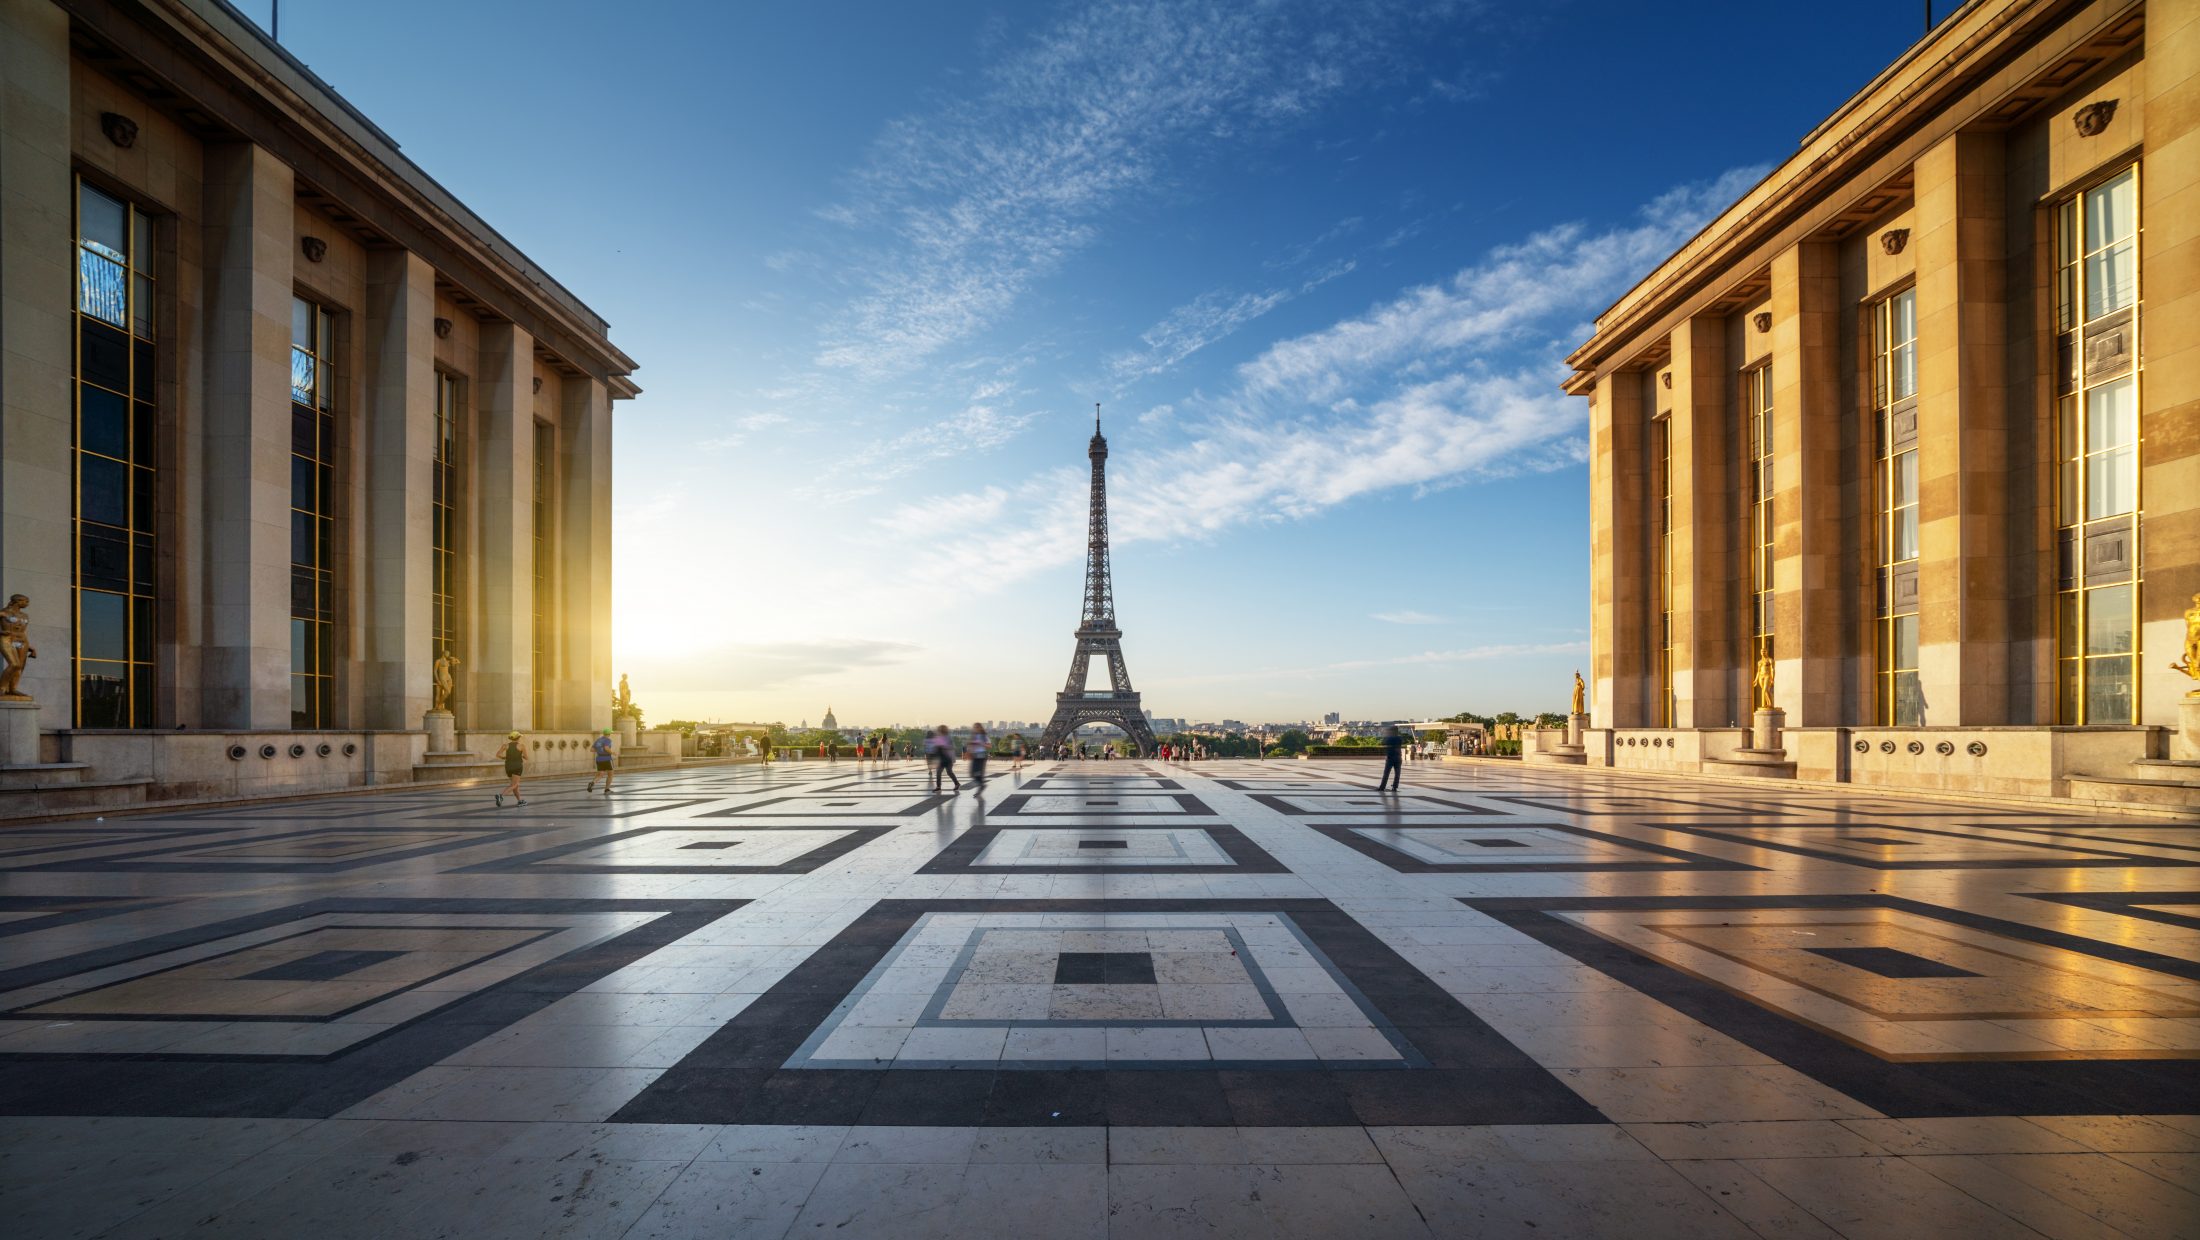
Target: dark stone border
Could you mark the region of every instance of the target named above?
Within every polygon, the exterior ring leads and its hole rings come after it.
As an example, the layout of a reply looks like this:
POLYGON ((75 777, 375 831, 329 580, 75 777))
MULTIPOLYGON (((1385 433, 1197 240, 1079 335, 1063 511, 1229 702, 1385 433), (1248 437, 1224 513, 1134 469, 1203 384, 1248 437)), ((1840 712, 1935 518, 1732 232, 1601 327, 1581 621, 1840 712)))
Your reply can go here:
MULTIPOLYGON (((246 861, 192 860, 192 854, 214 848, 254 845, 325 835, 371 833, 371 829, 354 826, 327 826, 274 834, 215 840, 198 840, 187 846, 140 850, 115 856, 55 861, 15 868, 15 872, 63 871, 78 872, 324 874, 339 873, 515 839, 547 827, 523 827, 503 830, 468 827, 443 827, 463 833, 467 838, 420 845, 368 857, 325 861, 246 861), (164 857, 177 858, 171 861, 151 860, 164 857)), ((430 831, 438 828, 424 824, 400 829, 430 831)))
MULTIPOLYGON (((1134 790, 1112 793, 1120 797, 1141 797, 1173 801, 1178 807, 1174 814, 1166 810, 1093 809, 1089 807, 1057 810, 1027 807, 1072 799, 1063 793, 1043 793, 1038 795, 1022 792, 1013 793, 987 812, 992 816, 1031 818, 1083 818, 1100 819, 1120 817, 1215 817, 1217 812, 1193 793, 1134 790)), ((1109 791, 1104 789, 1087 789, 1088 793, 1099 794, 1109 791)))
POLYGON ((0 912, 35 912, 46 911, 45 915, 0 921, 0 938, 179 903, 177 896, 0 895, 0 912))
POLYGON ((149 1053, 136 1055, 0 1054, 0 1115, 327 1118, 746 905, 749 900, 569 899, 515 900, 432 898, 368 900, 328 898, 0 973, 0 988, 14 988, 324 913, 459 913, 511 915, 659 911, 665 915, 605 942, 544 963, 328 1057, 249 1057, 149 1053))
POLYGON ((1665 817, 1669 811, 1641 808, 1647 805, 1672 805, 1676 807, 1670 814, 1683 815, 1704 813, 1788 817, 1793 812, 1777 805, 1739 805, 1717 801, 1685 800, 1670 797, 1584 794, 1571 798, 1525 795, 1492 795, 1490 799, 1547 811, 1593 816, 1665 817), (1629 803, 1626 808, 1607 808, 1603 806, 1618 802, 1629 803))
POLYGON ((922 817, 952 800, 954 794, 889 792, 859 793, 828 793, 823 790, 811 790, 800 794, 780 796, 694 816, 699 818, 760 817, 808 818, 913 818, 922 817), (912 795, 917 796, 917 803, 902 809, 827 813, 767 809, 767 807, 790 801, 809 801, 827 795, 899 800, 912 795))
MULTIPOLYGON (((1735 824, 1655 823, 1658 829, 1683 832, 1709 839, 1792 854, 1863 869, 1882 871, 1905 870, 1974 870, 2090 868, 2117 866, 2174 868, 2200 866, 2200 856, 2183 859, 2124 853, 2084 845, 2043 842, 2032 846, 2089 855, 2083 858, 2060 857, 1987 859, 1932 858, 1875 860, 1800 843, 1762 839, 1737 832, 1735 824)), ((2027 842, 1974 835, 1961 831, 1915 825, 1864 821, 1838 824, 1799 822, 1755 825, 1767 830, 1822 830, 1901 831, 1967 842, 2025 846, 2027 842)))
MULTIPOLYGON (((1018 785, 1019 790, 1044 792, 1050 795, 1069 795, 1068 788, 1057 789, 1050 785, 1054 783, 1086 785, 1076 790, 1080 792, 1100 791, 1105 785, 1095 785, 1095 781, 1081 776, 1047 773, 1028 778, 1018 785)), ((1124 795, 1159 794, 1182 791, 1185 787, 1180 781, 1165 775, 1156 774, 1148 776, 1105 776, 1109 782, 1122 779, 1150 779, 1160 786, 1150 789, 1125 791, 1124 795)))
POLYGON ((1510 863, 1493 860, 1490 864, 1432 863, 1358 833, 1384 824, 1308 823, 1308 827, 1398 872, 1428 874, 1459 873, 1614 872, 1693 870, 1728 871, 1759 871, 1763 868, 1561 823, 1451 823, 1412 824, 1404 829, 1471 829, 1497 832, 1530 828, 1551 829, 1673 859, 1669 861, 1537 863, 1510 863))
POLYGON ((868 826, 822 823, 814 825, 700 825, 691 822, 639 828, 462 867, 453 873, 677 874, 712 875, 765 874, 806 874, 900 828, 896 825, 868 826), (745 866, 615 865, 591 863, 557 863, 557 858, 596 849, 623 840, 667 831, 708 832, 718 831, 763 834, 779 831, 842 831, 848 834, 776 866, 745 866))
POLYGON ((1864 1104, 1895 1118, 2048 1114, 2181 1114, 2193 1110, 2200 1095, 2200 1059, 2019 1059, 2006 1057, 1929 1061, 1889 1061, 1553 915, 1557 911, 1626 910, 1892 909, 2200 981, 2200 964, 1887 895, 1775 897, 1699 897, 1461 898, 1461 902, 1864 1104))
POLYGON ((1604 1116, 1349 916, 1325 899, 1268 900, 892 900, 879 902, 612 1116, 613 1123, 666 1123, 1048 1126, 1117 1124, 1153 1126, 1600 1123, 1604 1116), (786 1069, 781 1066, 926 912, 1079 914, 1260 912, 1286 914, 1388 1021, 1430 1061, 1431 1067, 1382 1070, 1232 1069, 1185 1065, 1138 1069, 786 1069))
POLYGON ((1421 792, 1395 794, 1394 804, 1363 808, 1334 806, 1319 808, 1301 808, 1287 803, 1288 799, 1322 800, 1348 795, 1358 798, 1377 796, 1372 789, 1356 788, 1349 793, 1304 792, 1279 794, 1249 792, 1250 799, 1277 813, 1291 817, 1331 816, 1383 818, 1429 818, 1508 817, 1511 812, 1451 800, 1421 792), (1431 802, 1444 808, 1418 809, 1405 805, 1409 801, 1431 802))
POLYGON ((2063 892, 2023 892, 2027 897, 2048 902, 2108 912, 2200 931, 2200 917, 2140 906, 2161 903, 2185 903, 2200 904, 2200 890, 2175 891, 2067 893, 2063 892))
MULTIPOLYGON (((157 828, 82 826, 48 826, 33 824, 23 828, 26 833, 122 837, 71 843, 41 844, 18 848, 0 847, 0 869, 28 868, 8 864, 15 858, 34 856, 44 853, 95 848, 122 848, 167 841, 208 842, 210 838, 228 835, 228 829, 215 827, 157 828)), ((11 837, 9 831, 0 831, 0 846, 11 837)))
POLYGON ((213 955, 180 962, 162 969, 95 985, 64 995, 36 998, 23 1007, 0 1009, 0 1018, 38 1023, 119 1021, 320 1024, 332 1023, 353 1012, 415 990, 459 972, 484 965, 500 957, 532 945, 558 932, 554 929, 544 930, 523 941, 486 953, 327 1014, 239 1015, 178 1010, 170 1012, 66 1013, 40 1014, 33 1009, 48 1003, 142 982, 167 974, 328 930, 371 931, 389 929, 470 930, 505 928, 422 923, 407 926, 339 925, 308 927, 290 935, 244 945, 213 955))
POLYGON ((1146 823, 1077 826, 1049 824, 1045 825, 979 826, 964 832, 916 872, 925 873, 1009 875, 1018 874, 1278 874, 1292 871, 1233 826, 1218 823, 1191 825, 1146 823), (973 863, 1003 829, 1046 831, 1089 831, 1194 830, 1206 833, 1231 860, 1231 865, 1154 865, 1054 866, 978 866, 973 863))

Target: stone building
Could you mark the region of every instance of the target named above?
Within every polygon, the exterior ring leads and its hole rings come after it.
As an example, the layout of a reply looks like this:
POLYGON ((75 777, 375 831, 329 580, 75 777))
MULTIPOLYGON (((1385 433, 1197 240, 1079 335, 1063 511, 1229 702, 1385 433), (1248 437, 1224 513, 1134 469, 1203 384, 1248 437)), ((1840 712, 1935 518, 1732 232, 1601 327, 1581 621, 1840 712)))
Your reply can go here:
POLYGON ((582 761, 576 737, 608 721, 611 402, 634 396, 633 362, 608 341, 606 323, 403 155, 392 140, 223 0, 0 0, 0 593, 29 595, 36 657, 25 677, 52 777, 117 786, 110 800, 388 783, 466 766, 464 752, 428 757, 424 724, 436 656, 456 655, 455 715, 460 734, 528 730, 555 763, 582 761))
POLYGON ((2195 803, 2188 772, 2133 762, 2166 757, 2190 681, 2178 672, 2185 609, 2200 583, 2200 4, 2152 0, 1975 0, 1956 11, 1802 140, 1800 149, 1599 317, 1592 337, 1571 356, 1568 391, 1591 401, 1593 674, 1589 761, 1630 768, 1751 771, 1893 785, 2195 803), (1770 656, 1785 754, 1747 754, 1754 668, 1770 656))

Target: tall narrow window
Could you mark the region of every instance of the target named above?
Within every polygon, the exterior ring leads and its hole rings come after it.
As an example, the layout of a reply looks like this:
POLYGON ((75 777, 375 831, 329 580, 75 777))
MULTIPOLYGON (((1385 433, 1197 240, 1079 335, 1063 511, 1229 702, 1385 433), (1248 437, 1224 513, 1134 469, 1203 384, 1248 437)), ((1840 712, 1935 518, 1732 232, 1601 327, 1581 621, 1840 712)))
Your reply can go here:
POLYGON ((2056 520, 2058 535, 2057 653, 2059 721, 2068 724, 2130 725, 2137 717, 2138 608, 2141 579, 2138 541, 2139 495, 2138 248, 2138 170, 2128 168, 2058 208, 2058 398, 2056 520))
POLYGON ((1670 417, 1660 415, 1651 423, 1654 507, 1657 522, 1655 551, 1658 557, 1656 630, 1652 635, 1657 663, 1657 684, 1654 710, 1657 727, 1673 728, 1675 717, 1674 688, 1674 631, 1673 616, 1674 582, 1672 500, 1670 470, 1670 417))
POLYGON ((1875 435, 1875 479, 1877 522, 1878 599, 1875 617, 1878 723, 1893 726, 1920 726, 1926 711, 1919 675, 1919 471, 1917 397, 1917 343, 1915 289, 1907 289, 1877 303, 1873 308, 1875 435))
POLYGON ((72 653, 76 726, 84 728, 150 727, 152 723, 155 622, 155 341, 152 222, 137 206, 79 182, 77 187, 74 422, 73 426, 75 647, 72 653))
POLYGON ((1774 654, 1774 509, 1775 471, 1773 437, 1772 370, 1769 363, 1745 373, 1743 383, 1747 439, 1745 447, 1749 488, 1747 538, 1749 601, 1748 630, 1751 636, 1746 673, 1752 676, 1759 660, 1774 654))
POLYGON ((550 425, 534 423, 532 536, 533 542, 533 652, 532 667, 533 723, 538 729, 547 726, 546 689, 553 673, 554 611, 552 594, 554 575, 553 503, 555 492, 555 437, 550 425))
POLYGON ((435 658, 456 651, 458 643, 458 441, 462 410, 461 379, 439 372, 437 378, 432 475, 432 587, 431 642, 435 658))
POLYGON ((335 433, 332 322, 329 312, 308 299, 293 297, 291 372, 291 719, 293 728, 309 729, 333 727, 334 664, 333 563, 335 433))

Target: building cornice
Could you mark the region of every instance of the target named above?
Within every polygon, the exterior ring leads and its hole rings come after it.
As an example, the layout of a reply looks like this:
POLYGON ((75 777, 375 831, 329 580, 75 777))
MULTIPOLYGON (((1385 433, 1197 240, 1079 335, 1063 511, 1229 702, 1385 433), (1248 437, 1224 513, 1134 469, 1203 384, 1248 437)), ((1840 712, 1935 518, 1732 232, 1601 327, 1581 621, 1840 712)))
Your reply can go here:
POLYGON ((575 369, 604 382, 617 399, 639 392, 629 377, 637 364, 609 341, 606 322, 403 154, 397 144, 224 0, 55 0, 71 17, 81 36, 118 56, 127 66, 118 76, 141 92, 146 78, 171 97, 180 121, 204 138, 246 140, 263 147, 295 169, 302 189, 314 190, 355 217, 353 229, 366 244, 399 246, 424 258, 469 308, 516 324, 575 369))
POLYGON ((1806 136, 1799 152, 1781 164, 1597 317, 1594 334, 1566 359, 1575 374, 1564 389, 1577 394, 1591 390, 1598 376, 1637 363, 1650 342, 1690 315, 1739 308, 1777 251, 1812 236, 1841 235, 1896 207, 1908 194, 1907 168, 1916 153, 1963 127, 2011 125, 2124 48, 2136 44, 2143 29, 2144 0, 1971 0, 1806 136))

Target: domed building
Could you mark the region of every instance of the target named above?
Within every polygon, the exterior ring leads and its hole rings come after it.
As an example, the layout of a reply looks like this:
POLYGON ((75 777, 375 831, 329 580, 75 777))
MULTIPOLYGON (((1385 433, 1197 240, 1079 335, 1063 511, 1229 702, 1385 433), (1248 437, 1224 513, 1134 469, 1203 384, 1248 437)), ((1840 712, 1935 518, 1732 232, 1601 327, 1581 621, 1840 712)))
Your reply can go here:
POLYGON ((832 709, 829 705, 820 726, 823 730, 836 731, 840 728, 832 709))

